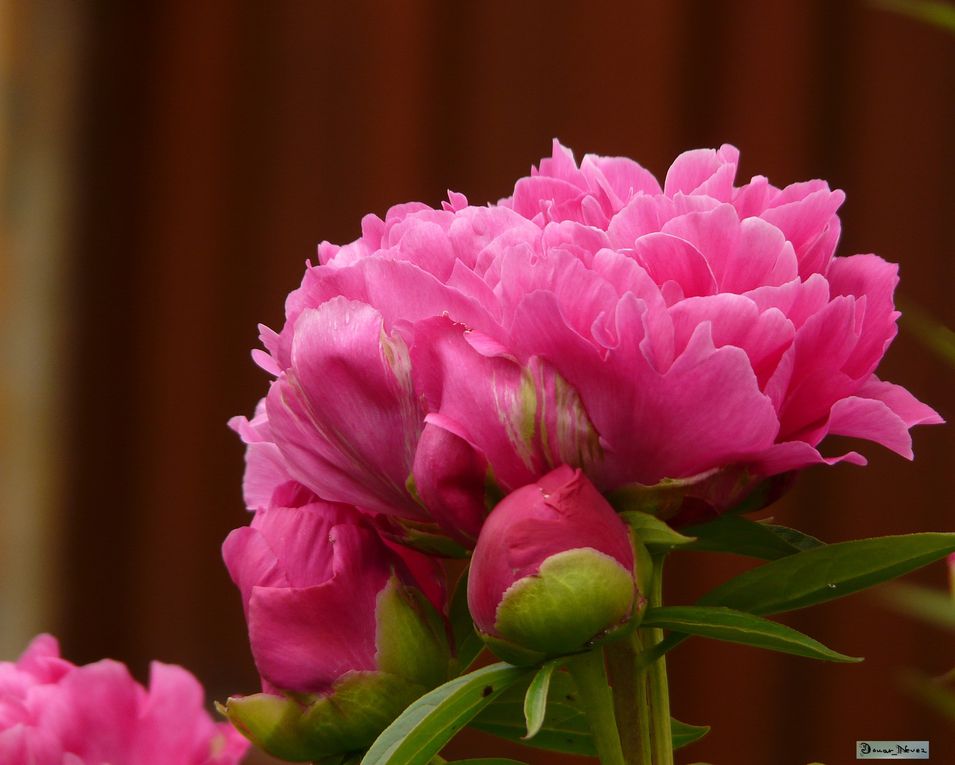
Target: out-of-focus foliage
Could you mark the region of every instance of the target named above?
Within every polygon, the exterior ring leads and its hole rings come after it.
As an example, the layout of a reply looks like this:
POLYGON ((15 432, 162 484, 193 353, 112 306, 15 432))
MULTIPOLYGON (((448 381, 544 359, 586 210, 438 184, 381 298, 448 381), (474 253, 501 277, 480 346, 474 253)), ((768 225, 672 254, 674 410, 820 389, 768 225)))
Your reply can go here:
POLYGON ((955 33, 955 5, 943 0, 873 0, 874 4, 883 8, 921 20, 955 33))
POLYGON ((955 368, 955 331, 940 323, 919 307, 904 299, 900 299, 899 303, 902 310, 902 326, 909 331, 928 349, 955 368))

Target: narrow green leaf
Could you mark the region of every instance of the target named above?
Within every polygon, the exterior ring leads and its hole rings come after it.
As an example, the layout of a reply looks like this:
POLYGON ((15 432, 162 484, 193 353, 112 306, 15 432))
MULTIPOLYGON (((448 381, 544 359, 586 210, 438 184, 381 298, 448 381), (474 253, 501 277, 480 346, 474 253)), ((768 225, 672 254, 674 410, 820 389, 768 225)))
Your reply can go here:
POLYGON ((693 537, 683 535, 658 518, 647 513, 636 511, 627 511, 619 514, 621 518, 635 533, 639 541, 643 543, 651 553, 664 552, 674 548, 690 544, 694 541, 693 537))
POLYGON ((684 723, 671 717, 671 732, 674 748, 677 749, 687 746, 697 741, 706 735, 711 730, 710 726, 700 726, 684 723))
POLYGON ((531 680, 516 685, 504 693, 473 720, 471 727, 533 748, 591 756, 595 756, 596 752, 584 709, 581 707, 577 690, 568 672, 558 671, 552 674, 549 685, 545 720, 532 740, 525 738, 526 730, 524 707, 531 680))
MULTIPOLYGON (((471 727, 532 748, 595 757, 596 753, 591 732, 573 680, 567 672, 557 671, 552 674, 549 686, 546 719, 534 739, 526 739, 522 709, 527 693, 528 683, 520 683, 507 690, 472 721, 471 727)), ((674 747, 683 747, 699 739, 710 730, 708 726, 693 726, 674 719, 671 722, 674 747)))
POLYGON ((743 573, 706 594, 698 601, 698 605, 723 606, 750 613, 764 615, 798 609, 836 599, 905 574, 941 558, 955 550, 955 533, 923 533, 883 537, 838 543, 803 551, 768 563, 743 573))
POLYGON ((895 610, 949 630, 955 631, 955 602, 949 592, 901 583, 897 583, 884 587, 879 593, 895 610))
POLYGON ((833 651, 817 641, 790 627, 750 614, 723 607, 676 606, 647 609, 642 623, 642 627, 657 627, 685 634, 696 635, 815 659, 839 662, 856 662, 862 660, 833 651))
POLYGON ((529 685, 524 700, 524 714, 527 727, 526 739, 531 739, 539 732, 546 716, 548 694, 552 675, 560 660, 554 660, 544 664, 534 676, 529 685))
POLYGON ((465 672, 473 663, 484 647, 484 643, 474 628, 473 621, 468 608, 467 597, 467 586, 469 569, 465 569, 460 576, 454 590, 449 607, 449 615, 454 641, 455 652, 453 674, 459 675, 465 672))
POLYGON ((696 538, 695 542, 682 546, 681 550, 725 552, 767 560, 777 560, 823 544, 819 540, 789 528, 756 522, 734 515, 724 515, 717 519, 703 524, 688 527, 683 531, 696 538))
POLYGON ((531 669, 515 667, 502 662, 475 671, 450 681, 420 698, 412 704, 378 737, 362 760, 362 765, 426 765, 461 728, 468 724, 477 714, 511 686, 530 675, 531 669))

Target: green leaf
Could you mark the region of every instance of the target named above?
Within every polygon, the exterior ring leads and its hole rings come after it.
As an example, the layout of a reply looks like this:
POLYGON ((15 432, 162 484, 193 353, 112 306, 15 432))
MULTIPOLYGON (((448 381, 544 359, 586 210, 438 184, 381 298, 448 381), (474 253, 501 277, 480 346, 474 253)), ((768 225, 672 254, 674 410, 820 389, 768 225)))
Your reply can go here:
POLYGON ((471 727, 533 748, 591 756, 597 756, 584 709, 581 707, 576 687, 568 672, 557 671, 552 674, 549 684, 545 720, 533 739, 525 739, 526 729, 524 707, 531 680, 510 688, 473 720, 471 727))
POLYGON ((717 519, 703 524, 687 527, 684 531, 697 539, 693 543, 683 546, 681 550, 725 552, 767 560, 777 560, 811 548, 824 545, 819 540, 789 528, 756 522, 734 515, 724 515, 717 519))
POLYGON ((750 614, 723 607, 678 606, 651 608, 646 611, 642 626, 662 628, 685 634, 696 635, 815 659, 839 662, 857 662, 862 660, 835 652, 817 641, 787 626, 750 614))
POLYGON ((949 630, 955 631, 955 601, 950 594, 944 591, 900 583, 896 583, 882 589, 880 594, 895 610, 949 630))
MULTIPOLYGON (((533 739, 525 739, 525 727, 522 712, 528 686, 524 683, 518 684, 506 691, 473 720, 471 727, 532 748, 595 757, 596 752, 590 728, 575 685, 572 678, 567 672, 555 671, 551 677, 544 723, 533 739)), ((699 739, 711 729, 707 726, 695 726, 671 719, 672 733, 675 748, 683 747, 699 739)))
POLYGON ((668 551, 673 548, 689 544, 694 541, 693 537, 686 536, 676 531, 663 521, 647 513, 636 511, 627 511, 619 514, 622 520, 635 532, 638 540, 644 544, 651 553, 668 551))
POLYGON ((671 732, 674 748, 677 749, 687 746, 697 741, 706 735, 711 730, 710 726, 700 726, 684 723, 671 717, 671 732))
POLYGON ((459 578, 452 596, 449 607, 449 618, 453 634, 455 655, 453 660, 452 675, 459 675, 465 672, 473 663, 484 647, 484 643, 476 631, 469 610, 467 600, 467 588, 469 569, 465 569, 459 578))
POLYGON ((803 551, 768 563, 743 573, 706 594, 698 601, 698 605, 722 606, 761 615, 777 613, 802 608, 836 599, 902 575, 939 559, 955 550, 955 533, 922 533, 917 534, 882 537, 834 544, 803 551))
POLYGON ((476 758, 478 759, 456 760, 448 763, 448 765, 525 765, 525 763, 511 759, 503 758, 476 758))
POLYGON ((554 660, 544 664, 531 680, 524 698, 524 714, 527 727, 526 739, 531 739, 539 732, 543 724, 546 712, 548 694, 552 675, 560 660, 554 660))
POLYGON ((378 737, 362 760, 362 765, 426 765, 458 731, 509 687, 529 676, 531 670, 512 666, 505 663, 497 663, 452 680, 423 696, 413 703, 378 737))

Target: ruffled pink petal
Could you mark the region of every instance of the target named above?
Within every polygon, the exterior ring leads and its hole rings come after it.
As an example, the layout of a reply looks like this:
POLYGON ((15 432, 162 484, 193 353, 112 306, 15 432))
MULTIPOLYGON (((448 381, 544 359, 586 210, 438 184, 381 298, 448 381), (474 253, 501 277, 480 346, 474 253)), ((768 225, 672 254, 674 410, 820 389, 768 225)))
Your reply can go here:
POLYGON ((766 210, 759 216, 764 220, 778 227, 794 247, 799 264, 799 274, 804 280, 814 273, 826 273, 838 239, 839 231, 839 221, 835 214, 846 196, 839 190, 831 191, 825 186, 796 201, 787 202, 766 210))
POLYGON ((431 516, 446 530, 456 538, 471 546, 475 541, 486 516, 484 497, 487 477, 487 459, 465 440, 435 423, 427 423, 418 442, 413 468, 416 490, 431 516))
POLYGON ((248 618, 248 604, 254 587, 258 585, 277 587, 288 586, 288 580, 276 554, 259 530, 248 527, 240 527, 229 534, 223 544, 222 553, 225 564, 233 581, 240 591, 244 608, 248 618))
POLYGON ((167 765, 174 763, 204 765, 213 753, 212 746, 216 739, 223 736, 234 738, 238 733, 229 725, 215 725, 204 709, 204 690, 195 677, 181 667, 154 662, 150 666, 150 680, 148 696, 140 711, 134 745, 137 756, 129 765, 167 765))
POLYGON ((761 387, 766 383, 778 364, 783 353, 791 345, 795 332, 791 322, 777 309, 771 308, 761 313, 754 302, 748 298, 738 295, 725 293, 705 297, 689 298, 670 307, 669 312, 673 322, 676 352, 682 353, 699 324, 706 322, 710 324, 715 347, 734 346, 746 352, 761 387))
POLYGON ((407 492, 405 482, 410 473, 422 417, 411 384, 409 362, 403 341, 385 336, 380 314, 369 306, 337 298, 303 313, 297 321, 291 369, 271 386, 267 401, 267 410, 274 437, 292 476, 324 499, 362 506, 374 512, 421 515, 421 510, 407 492))
POLYGON ((515 337, 555 366, 559 374, 577 391, 605 450, 604 461, 593 469, 602 489, 633 481, 651 484, 665 477, 693 475, 767 448, 773 442, 778 426, 770 401, 761 394, 745 352, 731 347, 715 349, 707 329, 695 332, 683 353, 663 375, 651 368, 640 348, 642 307, 637 300, 624 298, 618 307, 617 320, 621 344, 603 359, 596 350, 563 323, 551 296, 540 293, 528 296, 515 326, 515 337))
POLYGON ((105 763, 136 762, 135 737, 145 692, 133 679, 124 665, 111 660, 104 660, 77 668, 64 677, 57 686, 45 686, 42 690, 52 690, 37 708, 37 727, 55 736, 65 751, 74 753, 87 763, 105 763))
POLYGON ((934 409, 919 401, 907 390, 901 386, 884 381, 872 376, 857 390, 857 395, 883 402, 903 421, 908 428, 918 425, 943 424, 944 420, 934 409))
POLYGON ((659 194, 663 191, 653 174, 629 158, 619 157, 605 157, 589 154, 582 160, 580 170, 592 190, 601 190, 607 197, 615 211, 621 209, 631 198, 640 193, 651 195, 659 194))
POLYGON ((820 464, 832 465, 842 462, 858 465, 864 465, 868 463, 864 457, 853 450, 837 457, 825 458, 815 448, 802 440, 784 442, 776 444, 767 449, 751 462, 751 466, 756 473, 767 476, 771 476, 820 464))
POLYGON ((463 438, 485 455, 498 481, 507 487, 521 486, 532 481, 545 467, 536 432, 537 402, 534 382, 525 375, 514 359, 499 354, 493 343, 485 346, 480 351, 470 344, 461 328, 444 319, 434 319, 415 325, 415 343, 411 350, 416 391, 421 391, 431 411, 440 415, 442 426, 463 438))
POLYGON ((353 526, 335 526, 331 541, 335 555, 333 578, 317 586, 294 588, 254 587, 249 608, 249 632, 253 655, 260 675, 271 684, 288 691, 315 692, 328 689, 339 677, 351 670, 370 671, 375 669, 375 605, 378 594, 384 587, 390 574, 385 550, 372 531, 353 526))
POLYGON ((866 377, 874 371, 897 332, 896 321, 900 314, 895 310, 893 297, 898 281, 898 265, 889 263, 875 255, 857 255, 849 257, 832 259, 827 277, 833 295, 850 295, 865 299, 865 312, 859 342, 843 369, 847 374, 858 379, 866 377))
POLYGON ((733 186, 739 155, 738 149, 729 145, 723 145, 719 150, 703 149, 684 152, 673 163, 667 173, 664 185, 664 193, 672 197, 676 193, 708 195, 722 201, 729 201, 733 193, 733 186))
POLYGON ((831 410, 827 428, 828 434, 861 438, 878 443, 908 459, 913 459, 911 435, 907 426, 886 404, 880 401, 854 396, 850 396, 835 403, 831 410))
POLYGON ((855 349, 859 335, 859 319, 855 298, 840 295, 812 317, 796 332, 792 346, 784 355, 777 369, 765 388, 779 411, 780 421, 780 438, 787 440, 794 437, 803 438, 799 431, 824 422, 834 402, 852 394, 858 386, 857 382, 841 371, 855 349))
POLYGON ((634 242, 634 256, 658 285, 662 286, 669 282, 674 282, 681 288, 683 297, 689 297, 714 294, 717 288, 714 276, 704 256, 689 242, 678 237, 663 233, 646 234, 634 242))

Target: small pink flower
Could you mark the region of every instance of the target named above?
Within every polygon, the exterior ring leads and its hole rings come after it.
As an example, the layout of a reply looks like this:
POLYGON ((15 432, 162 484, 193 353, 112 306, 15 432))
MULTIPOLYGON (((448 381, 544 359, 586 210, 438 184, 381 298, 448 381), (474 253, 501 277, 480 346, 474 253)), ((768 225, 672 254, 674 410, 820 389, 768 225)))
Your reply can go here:
POLYGON ((739 501, 763 479, 819 463, 866 462, 856 451, 824 456, 820 448, 829 434, 869 439, 911 459, 910 427, 942 419, 903 388, 878 379, 875 369, 896 332, 897 266, 870 254, 834 257, 844 194, 817 180, 776 188, 761 176, 735 186, 738 152, 734 147, 686 152, 675 160, 662 184, 632 160, 586 155, 578 166, 570 151, 555 142, 553 152, 496 205, 472 206, 458 193, 438 210, 416 202, 363 218, 361 238, 342 247, 323 242, 299 289, 289 295, 282 331, 261 330, 267 351, 254 356, 276 378, 254 421, 236 421, 250 449, 245 491, 251 507, 289 480, 320 497, 395 518, 396 532, 443 534, 471 547, 495 497, 533 482, 562 463, 581 468, 603 493, 621 492, 674 479, 693 486, 702 503, 718 511, 739 501), (710 491, 710 478, 731 473, 734 491, 710 491))
POLYGON ((642 602, 634 575, 634 557, 627 528, 610 505, 580 471, 563 466, 508 495, 495 507, 481 531, 472 559, 468 581, 468 605, 476 627, 496 653, 513 663, 535 663, 546 657, 572 653, 591 646, 628 623, 642 602))
POLYGON ((0 662, 0 761, 6 765, 165 765, 236 765, 249 745, 228 723, 214 723, 204 708, 203 688, 190 673, 179 667, 153 661, 149 689, 137 684, 124 665, 109 659, 78 667, 60 658, 56 639, 48 635, 38 635, 17 662, 0 662))
POLYGON ((274 507, 256 512, 251 525, 234 530, 223 544, 223 556, 230 575, 242 594, 253 656, 267 691, 326 694, 348 673, 379 671, 383 643, 395 637, 378 623, 383 592, 414 590, 423 594, 422 605, 430 604, 439 633, 431 636, 428 624, 422 623, 423 635, 430 635, 437 662, 406 667, 413 681, 429 688, 443 680, 447 670, 447 646, 440 614, 443 597, 440 569, 435 562, 408 548, 391 548, 382 541, 367 518, 349 506, 317 501, 297 507, 274 507))

